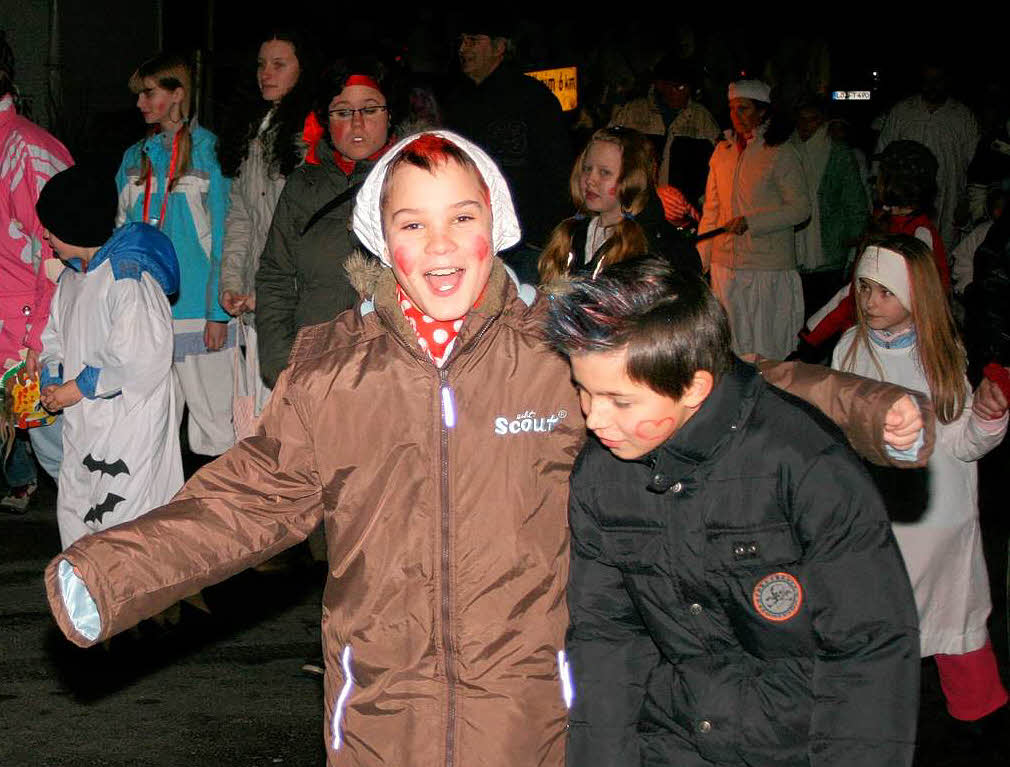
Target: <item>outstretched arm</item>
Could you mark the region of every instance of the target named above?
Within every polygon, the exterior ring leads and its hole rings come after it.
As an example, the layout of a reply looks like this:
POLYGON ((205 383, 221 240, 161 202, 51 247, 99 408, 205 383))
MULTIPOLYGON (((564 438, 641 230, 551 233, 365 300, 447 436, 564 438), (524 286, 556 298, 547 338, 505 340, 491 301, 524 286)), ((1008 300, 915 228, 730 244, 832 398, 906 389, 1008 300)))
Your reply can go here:
POLYGON ((764 378, 770 383, 816 406, 840 427, 857 453, 874 464, 909 468, 924 466, 932 452, 935 441, 935 419, 932 404, 927 397, 895 385, 873 381, 856 375, 832 370, 826 367, 798 362, 780 362, 757 357, 756 363, 764 378), (895 454, 913 447, 921 437, 921 445, 915 455, 899 457, 895 454))
POLYGON ((305 538, 320 520, 323 508, 310 426, 313 420, 311 408, 283 375, 264 413, 256 435, 246 439, 194 475, 172 502, 135 520, 100 533, 84 537, 51 561, 46 571, 46 585, 50 607, 62 631, 75 643, 86 647, 116 634, 191 594, 265 560, 305 538))

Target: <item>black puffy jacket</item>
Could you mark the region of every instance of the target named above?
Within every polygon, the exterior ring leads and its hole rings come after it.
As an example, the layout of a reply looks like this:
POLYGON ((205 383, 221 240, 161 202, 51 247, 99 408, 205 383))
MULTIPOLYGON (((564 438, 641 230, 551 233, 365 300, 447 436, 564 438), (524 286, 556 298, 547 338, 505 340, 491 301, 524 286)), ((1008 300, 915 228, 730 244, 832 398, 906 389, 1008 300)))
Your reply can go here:
POLYGON ((788 767, 804 765, 908 765, 912 761, 919 692, 919 643, 915 605, 905 569, 880 500, 870 480, 833 425, 807 405, 765 383, 753 368, 739 361, 693 417, 666 443, 639 461, 619 461, 593 439, 584 447, 573 474, 570 513, 572 560, 568 598, 571 618, 567 642, 574 684, 567 762, 573 767, 738 765, 788 767))

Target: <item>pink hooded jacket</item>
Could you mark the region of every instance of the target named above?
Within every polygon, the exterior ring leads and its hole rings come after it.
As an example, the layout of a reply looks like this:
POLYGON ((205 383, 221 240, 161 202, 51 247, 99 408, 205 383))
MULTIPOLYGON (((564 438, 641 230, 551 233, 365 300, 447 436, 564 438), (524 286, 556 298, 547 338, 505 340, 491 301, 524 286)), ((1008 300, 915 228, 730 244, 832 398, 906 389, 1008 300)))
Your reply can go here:
POLYGON ((12 97, 6 94, 0 100, 0 232, 0 371, 4 371, 20 359, 20 350, 26 347, 41 351, 40 337, 47 320, 55 283, 47 276, 44 262, 54 256, 42 236, 43 228, 35 213, 35 205, 42 187, 52 176, 73 164, 71 156, 63 144, 41 128, 16 113, 12 97))

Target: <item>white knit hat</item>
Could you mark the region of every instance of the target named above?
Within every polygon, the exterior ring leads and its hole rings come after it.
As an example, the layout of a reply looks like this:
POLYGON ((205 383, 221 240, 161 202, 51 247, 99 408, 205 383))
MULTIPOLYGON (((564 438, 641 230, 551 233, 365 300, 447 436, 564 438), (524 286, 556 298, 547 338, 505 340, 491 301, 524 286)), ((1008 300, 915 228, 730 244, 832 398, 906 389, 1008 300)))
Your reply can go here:
POLYGON ((380 200, 384 180, 390 163, 404 147, 423 135, 434 135, 448 140, 470 157, 477 167, 489 191, 492 218, 492 249, 495 254, 519 242, 521 238, 520 228, 506 180, 492 159, 480 148, 457 134, 448 131, 436 130, 412 135, 400 141, 385 153, 366 178, 357 194, 352 219, 354 233, 367 249, 378 256, 386 266, 391 266, 383 233, 380 200))
POLYGON ((910 288, 907 265, 904 257, 896 251, 876 246, 869 246, 864 251, 859 260, 856 271, 856 279, 865 278, 878 283, 895 295, 906 310, 911 311, 910 288))
POLYGON ((728 93, 728 99, 731 100, 735 98, 744 98, 767 103, 771 103, 771 99, 770 86, 761 80, 751 79, 742 79, 729 84, 728 93))

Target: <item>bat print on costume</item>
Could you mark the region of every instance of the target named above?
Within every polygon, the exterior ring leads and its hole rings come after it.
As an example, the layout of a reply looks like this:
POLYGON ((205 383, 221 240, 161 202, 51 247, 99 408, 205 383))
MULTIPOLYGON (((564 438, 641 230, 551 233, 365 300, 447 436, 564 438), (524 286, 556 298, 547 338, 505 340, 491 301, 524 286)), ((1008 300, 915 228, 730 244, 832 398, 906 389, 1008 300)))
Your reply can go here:
POLYGON ((102 524, 102 519, 106 513, 113 512, 117 504, 125 500, 123 497, 112 493, 108 493, 102 502, 90 508, 84 518, 85 523, 94 522, 98 524, 102 524))
POLYGON ((83 465, 91 471, 94 472, 98 471, 111 477, 114 477, 120 474, 130 474, 129 468, 122 458, 110 463, 103 460, 96 459, 89 453, 82 461, 83 465))

